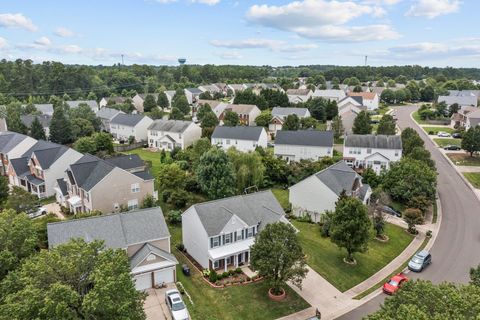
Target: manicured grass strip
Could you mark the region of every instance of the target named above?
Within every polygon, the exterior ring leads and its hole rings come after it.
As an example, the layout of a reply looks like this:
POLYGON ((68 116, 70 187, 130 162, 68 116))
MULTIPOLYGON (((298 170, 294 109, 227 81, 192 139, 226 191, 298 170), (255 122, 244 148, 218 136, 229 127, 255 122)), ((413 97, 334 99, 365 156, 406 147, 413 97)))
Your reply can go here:
POLYGON ((475 188, 480 189, 480 173, 474 172, 472 173, 463 173, 463 174, 467 179, 475 188))
POLYGON ((293 225, 300 231, 298 234, 304 251, 307 256, 307 261, 309 266, 321 275, 327 279, 330 283, 343 292, 351 288, 365 280, 380 270, 403 251, 412 241, 413 237, 404 231, 401 227, 387 223, 385 231, 391 240, 385 243, 374 240, 374 234, 372 229, 372 239, 369 244, 369 248, 368 252, 355 254, 357 262, 357 266, 351 266, 344 263, 343 259, 346 255, 346 251, 340 249, 327 238, 321 237, 320 228, 317 224, 312 224, 296 221, 292 221, 293 225))
POLYGON ((418 115, 418 111, 416 111, 412 113, 412 116, 415 121, 419 124, 427 124, 427 122, 426 121, 421 119, 419 113, 418 115))
POLYGON ((438 211, 437 202, 435 201, 433 201, 433 210, 432 223, 434 223, 434 225, 437 221, 438 215, 438 211))
MULTIPOLYGON (((407 267, 408 263, 411 259, 416 253, 415 253, 406 261, 398 268, 392 273, 390 275, 379 282, 372 287, 356 296, 353 299, 359 300, 363 298, 373 292, 379 288, 383 286, 383 284, 387 281, 394 275, 399 273, 405 269, 407 267)), ((420 247, 417 251, 418 252, 424 249, 428 242, 430 238, 425 238, 420 247)))
POLYGON ((450 133, 450 134, 454 132, 454 129, 447 127, 423 127, 423 128, 428 134, 432 131, 435 136, 438 132, 445 132, 450 133))
POLYGON ((457 139, 443 138, 444 139, 438 138, 433 139, 433 140, 439 147, 443 147, 449 145, 454 145, 461 146, 461 139, 457 139))
POLYGON ((286 286, 287 298, 280 302, 275 302, 270 300, 267 295, 268 287, 263 281, 245 285, 233 286, 221 289, 214 289, 204 282, 200 273, 189 263, 185 257, 174 250, 174 253, 179 261, 177 268, 177 281, 181 282, 193 301, 194 305, 190 304, 187 299, 187 307, 193 319, 224 320, 245 319, 249 320, 260 319, 276 319, 305 309, 311 306, 294 292, 290 287, 286 286), (192 276, 186 277, 181 270, 181 264, 187 263, 190 267, 192 276))
POLYGON ((466 153, 448 153, 446 154, 454 164, 461 166, 480 166, 480 156, 476 155, 470 158, 470 154, 466 153))
POLYGON ((283 208, 285 208, 289 207, 289 191, 288 189, 272 188, 271 190, 283 208))

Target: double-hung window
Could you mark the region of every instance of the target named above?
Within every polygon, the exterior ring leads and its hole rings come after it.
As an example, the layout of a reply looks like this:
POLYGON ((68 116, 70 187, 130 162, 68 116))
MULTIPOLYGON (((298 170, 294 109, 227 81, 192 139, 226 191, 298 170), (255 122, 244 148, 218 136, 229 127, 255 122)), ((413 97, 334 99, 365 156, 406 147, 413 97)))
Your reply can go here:
POLYGON ((212 237, 211 240, 211 248, 219 247, 220 245, 220 236, 215 236, 217 237, 212 237))
POLYGON ((224 243, 224 244, 228 244, 232 243, 232 235, 230 232, 229 234, 225 234, 224 243))
POLYGON ((138 208, 138 200, 136 199, 132 199, 134 200, 129 200, 128 203, 128 210, 133 210, 138 208))
POLYGON ((131 185, 131 191, 132 193, 136 193, 140 192, 140 188, 139 183, 135 183, 131 185))
POLYGON ((254 236, 254 227, 250 228, 248 228, 247 234, 247 238, 250 238, 254 236))

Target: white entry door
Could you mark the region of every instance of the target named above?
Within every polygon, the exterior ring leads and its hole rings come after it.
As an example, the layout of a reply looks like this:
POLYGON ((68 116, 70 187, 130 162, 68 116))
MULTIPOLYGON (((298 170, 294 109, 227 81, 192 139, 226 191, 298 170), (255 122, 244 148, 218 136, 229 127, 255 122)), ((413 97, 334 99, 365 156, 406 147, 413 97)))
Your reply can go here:
POLYGON ((174 273, 173 269, 169 268, 170 269, 165 269, 157 271, 154 272, 154 274, 155 284, 159 284, 166 283, 166 284, 175 282, 174 281, 174 273))
POLYGON ((144 290, 152 288, 152 273, 148 273, 144 274, 138 275, 134 277, 135 283, 135 288, 138 290, 144 290))

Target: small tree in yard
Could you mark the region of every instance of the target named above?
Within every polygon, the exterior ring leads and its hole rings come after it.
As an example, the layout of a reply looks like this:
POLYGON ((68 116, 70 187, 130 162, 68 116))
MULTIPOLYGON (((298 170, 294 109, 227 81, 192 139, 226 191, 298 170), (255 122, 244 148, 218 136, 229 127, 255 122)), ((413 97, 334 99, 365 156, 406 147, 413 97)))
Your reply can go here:
POLYGON ((461 143, 461 147, 470 154, 470 157, 473 157, 473 154, 480 151, 480 126, 475 126, 477 127, 472 127, 470 128, 464 133, 463 138, 461 143))
POLYGON ((471 268, 470 271, 470 284, 474 285, 478 287, 480 287, 480 265, 479 265, 475 268, 471 268))
POLYGON ((333 118, 332 123, 332 129, 334 134, 334 138, 337 139, 338 139, 344 134, 344 130, 342 118, 341 116, 337 116, 333 118))
POLYGON ((354 134, 360 134, 364 135, 366 134, 370 134, 372 130, 370 114, 366 111, 361 111, 357 116, 354 121, 352 130, 354 134))
POLYGON ((423 223, 423 217, 422 213, 420 209, 413 208, 409 208, 404 211, 403 216, 405 222, 407 223, 408 227, 408 231, 412 234, 416 234, 417 232, 415 228, 416 225, 419 224, 423 223))
POLYGON ((275 295, 280 295, 284 290, 283 288, 288 281, 301 288, 302 281, 305 277, 308 271, 306 268, 306 259, 294 228, 289 224, 278 222, 277 223, 269 224, 260 232, 254 244, 251 248, 251 263, 253 268, 258 271, 259 275, 265 278, 265 281, 269 284, 271 292, 275 295))
POLYGON ((18 213, 23 212, 27 212, 27 213, 32 211, 39 205, 39 201, 38 197, 21 188, 17 186, 13 186, 9 196, 5 204, 6 208, 15 210, 18 213))
POLYGON ((238 114, 232 111, 228 110, 225 113, 224 120, 223 118, 224 124, 225 126, 229 126, 233 127, 238 125, 240 121, 239 116, 238 114))
POLYGON ((385 219, 384 215, 382 211, 378 210, 374 212, 373 221, 373 226, 375 230, 376 234, 376 238, 384 240, 386 239, 386 237, 384 233, 385 227, 385 219))
POLYGON ((349 263, 356 263, 353 254, 357 252, 364 252, 368 249, 369 234, 371 223, 368 215, 368 211, 366 207, 359 199, 342 195, 336 204, 336 208, 331 218, 330 229, 330 235, 331 241, 341 248, 345 248, 347 251, 347 256, 345 261, 349 263))

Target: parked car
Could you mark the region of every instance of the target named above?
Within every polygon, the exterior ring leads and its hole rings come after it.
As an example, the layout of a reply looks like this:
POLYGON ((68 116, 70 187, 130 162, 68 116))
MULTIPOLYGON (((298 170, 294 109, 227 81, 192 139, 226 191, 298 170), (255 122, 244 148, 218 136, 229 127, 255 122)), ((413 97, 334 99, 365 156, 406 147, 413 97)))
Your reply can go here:
POLYGON ((190 276, 190 267, 189 269, 188 265, 184 264, 182 266, 182 271, 184 275, 189 276, 190 276))
POLYGON ((452 138, 458 139, 461 139, 462 137, 461 133, 457 133, 459 132, 455 133, 452 133, 451 137, 452 135, 452 138))
POLYGON ((461 147, 457 145, 447 145, 443 147, 445 148, 443 149, 448 150, 461 150, 461 147))
POLYGON ((390 280, 383 285, 383 292, 387 294, 391 295, 395 293, 401 288, 403 284, 409 280, 403 273, 399 273, 391 278, 390 280))
POLYGON ((41 205, 34 210, 28 213, 28 217, 32 219, 40 216, 48 214, 47 213, 47 209, 41 205))
POLYGON ((438 137, 450 137, 451 135, 447 132, 439 131, 437 134, 438 137))
POLYGON ((392 208, 388 206, 384 205, 380 207, 380 210, 385 213, 391 215, 399 217, 401 217, 401 213, 398 212, 392 208))
POLYGON ((171 314, 173 320, 189 320, 190 318, 188 311, 182 299, 180 292, 175 289, 165 291, 165 301, 168 308, 171 314))
POLYGON ((408 264, 409 271, 410 270, 416 272, 421 272, 424 268, 430 264, 431 264, 432 260, 431 254, 427 251, 423 250, 419 252, 413 257, 412 258, 408 264))

